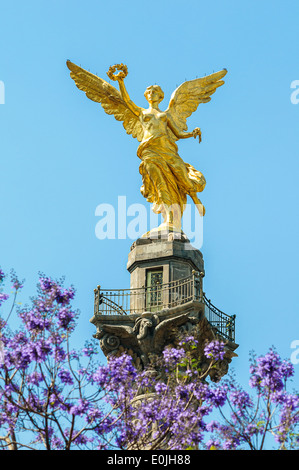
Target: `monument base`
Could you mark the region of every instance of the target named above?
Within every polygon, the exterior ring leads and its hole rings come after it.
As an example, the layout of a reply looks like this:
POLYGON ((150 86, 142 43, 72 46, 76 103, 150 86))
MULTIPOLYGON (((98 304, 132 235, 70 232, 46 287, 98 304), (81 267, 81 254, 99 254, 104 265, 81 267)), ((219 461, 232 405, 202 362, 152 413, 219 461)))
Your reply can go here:
POLYGON ((211 380, 217 382, 226 374, 230 363, 238 345, 234 343, 234 318, 223 313, 206 300, 203 290, 204 264, 202 253, 193 247, 185 235, 178 237, 176 232, 167 232, 159 231, 159 238, 141 237, 132 244, 128 259, 127 268, 131 276, 130 289, 114 291, 95 290, 95 314, 91 321, 97 328, 96 338, 100 340, 101 349, 107 357, 121 354, 125 352, 131 356, 138 370, 153 366, 156 358, 162 355, 164 349, 169 346, 176 347, 184 334, 193 335, 197 342, 197 346, 194 352, 202 370, 208 367, 209 360, 204 356, 204 348, 207 343, 217 339, 225 342, 225 357, 208 372, 211 380))
POLYGON ((171 283, 191 276, 193 272, 197 272, 201 278, 204 276, 204 263, 202 253, 197 249, 192 246, 187 236, 182 232, 178 232, 156 231, 158 236, 154 239, 152 231, 149 237, 144 236, 138 239, 132 244, 128 259, 127 268, 131 275, 130 284, 130 289, 145 287, 150 287, 151 279, 154 274, 153 283, 158 279, 161 284, 171 283))

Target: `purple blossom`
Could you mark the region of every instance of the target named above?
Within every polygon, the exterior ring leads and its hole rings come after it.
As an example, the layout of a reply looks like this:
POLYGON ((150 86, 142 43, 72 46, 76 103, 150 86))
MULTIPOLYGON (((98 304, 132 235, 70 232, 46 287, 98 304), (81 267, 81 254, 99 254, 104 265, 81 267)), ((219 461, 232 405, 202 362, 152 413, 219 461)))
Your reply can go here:
POLYGON ((38 385, 43 381, 43 377, 42 374, 35 371, 36 372, 29 373, 27 376, 28 383, 36 385, 38 385))
POLYGON ((214 432, 217 428, 218 430, 219 423, 217 421, 213 420, 211 422, 206 425, 206 430, 209 432, 214 432))
POLYGON ((286 360, 282 362, 280 366, 280 372, 283 378, 286 380, 294 375, 294 368, 293 364, 286 360))
POLYGON ((73 385, 73 379, 69 370, 65 369, 61 369, 58 373, 58 376, 63 384, 69 385, 73 385))
POLYGON ((263 434, 264 430, 263 421, 261 421, 261 424, 253 423, 248 423, 246 427, 245 428, 245 435, 250 436, 254 436, 259 434, 263 434))
POLYGON ((220 441, 217 439, 211 439, 207 441, 205 445, 208 450, 216 449, 220 448, 220 441))
POLYGON ((51 292, 51 290, 55 288, 56 284, 51 278, 47 278, 41 277, 39 280, 40 286, 43 291, 47 292, 51 292))
MULTIPOLYGON (((92 408, 88 409, 86 414, 86 418, 85 418, 88 423, 93 423, 94 421, 101 422, 104 418, 103 413, 100 409, 96 407, 97 408, 92 408)), ((104 426, 106 426, 106 428, 111 425, 111 420, 105 422, 104 426)))
POLYGON ((77 445, 86 445, 94 441, 94 438, 89 437, 81 432, 74 430, 73 435, 75 436, 74 439, 74 443, 77 445))
POLYGON ((78 351, 74 350, 71 350, 69 353, 69 358, 72 360, 76 360, 78 361, 80 356, 78 351))
POLYGON ((5 277, 5 273, 3 272, 1 268, 0 269, 0 283, 2 283, 5 277))
POLYGON ((15 289, 17 291, 23 288, 24 281, 20 282, 15 272, 12 269, 11 274, 11 280, 13 289, 15 289))
POLYGON ((26 323, 28 330, 33 331, 38 331, 42 332, 43 330, 48 329, 51 327, 51 322, 48 317, 43 317, 37 309, 33 309, 32 311, 29 311, 24 314, 23 315, 23 319, 26 323))
POLYGON ((51 448, 54 450, 63 450, 64 447, 64 443, 62 439, 57 437, 58 436, 53 436, 51 440, 51 448))
POLYGON ((64 308, 60 308, 57 314, 58 320, 58 326, 64 329, 69 329, 69 328, 74 326, 74 324, 73 324, 75 316, 73 312, 67 307, 62 307, 64 308))
POLYGON ((87 414, 88 410, 89 410, 90 406, 89 402, 87 400, 79 399, 77 402, 77 404, 72 406, 70 409, 70 414, 77 416, 77 415, 81 416, 87 414))
POLYGON ((207 358, 212 358, 217 361, 218 360, 223 360, 225 353, 224 347, 224 343, 220 341, 216 340, 214 340, 206 345, 204 349, 204 353, 207 358))
POLYGON ((293 366, 286 361, 282 361, 279 355, 272 349, 264 356, 259 357, 255 363, 251 366, 250 371, 252 375, 250 381, 251 387, 256 388, 262 393, 267 393, 267 391, 274 392, 280 391, 284 388, 285 380, 293 375, 293 366))
POLYGON ((114 387, 118 388, 122 384, 127 384, 131 383, 135 380, 137 376, 137 372, 133 364, 131 356, 124 354, 119 357, 111 357, 108 362, 107 366, 100 366, 97 370, 93 375, 93 380, 99 385, 103 387, 107 385, 110 390, 114 387))
POLYGON ((5 294, 4 294, 0 292, 0 306, 1 306, 3 302, 7 300, 9 297, 9 295, 5 294))
POLYGON ((68 289, 63 289, 65 290, 57 290, 56 297, 56 299, 57 303, 62 304, 64 305, 69 303, 72 298, 73 300, 75 293, 73 289, 66 290, 68 289))
POLYGON ((170 388, 166 384, 162 382, 157 382, 159 383, 155 384, 155 391, 161 396, 165 394, 169 389, 170 388))
MULTIPOLYGON (((216 385, 203 382, 197 370, 197 354, 201 355, 196 338, 188 335, 180 343, 177 349, 169 347, 164 352, 159 365, 159 375, 149 368, 139 371, 135 367, 131 356, 124 354, 118 357, 110 357, 106 364, 99 367, 93 343, 89 342, 79 351, 69 349, 69 338, 74 328, 76 315, 71 306, 75 290, 66 288, 46 276, 41 276, 37 297, 33 299, 31 308, 20 308, 18 312, 21 323, 20 331, 12 332, 5 326, 1 331, 5 353, 0 376, 0 435, 7 436, 11 430, 17 430, 20 436, 22 427, 27 428, 33 437, 32 444, 40 448, 44 445, 50 449, 85 448, 109 449, 109 441, 122 448, 126 448, 128 441, 138 444, 144 442, 147 447, 183 450, 200 446, 206 449, 237 449, 255 441, 264 433, 268 410, 275 411, 276 416, 271 416, 272 431, 275 435, 279 446, 292 445, 292 436, 296 435, 299 423, 299 394, 287 392, 286 384, 295 371, 289 361, 284 361, 272 350, 252 363, 251 370, 251 382, 258 394, 257 404, 234 380, 222 381, 216 385), (231 408, 230 425, 214 419, 219 407, 224 415, 226 403, 231 408), (265 403, 270 405, 259 409, 265 403)), ((203 349, 211 367, 225 356, 224 342, 214 340, 203 349)), ((0 283, 4 275, 0 269, 0 283)))
POLYGON ((40 363, 46 360, 48 357, 52 352, 52 348, 50 342, 42 339, 40 340, 35 342, 27 345, 27 351, 30 357, 31 361, 34 361, 40 363))
POLYGON ((185 350, 182 348, 178 349, 174 348, 165 348, 163 352, 163 356, 165 363, 170 365, 174 366, 180 362, 185 355, 185 350))
POLYGON ((24 370, 30 365, 31 361, 30 352, 29 354, 28 348, 25 342, 21 341, 21 342, 11 346, 11 341, 6 342, 6 346, 4 360, 4 366, 9 369, 14 368, 24 370))
POLYGON ((194 348, 198 344, 198 340, 192 335, 186 335, 188 336, 184 336, 184 338, 179 342, 179 346, 189 347, 194 348))
POLYGON ((55 346, 53 349, 53 356, 56 362, 60 363, 66 360, 67 356, 67 354, 63 347, 59 346, 60 345, 55 345, 55 346))
POLYGON ((224 406, 227 400, 227 389, 224 387, 211 387, 207 386, 205 389, 205 397, 208 403, 216 407, 220 407, 224 406))
POLYGON ((235 389, 230 393, 229 398, 230 402, 237 410, 238 414, 242 413, 242 412, 248 408, 249 408, 253 407, 253 403, 249 395, 246 391, 238 389, 235 389))
POLYGON ((87 357, 91 357, 97 352, 93 343, 86 342, 85 346, 82 350, 83 355, 87 357))
POLYGON ((230 438, 232 439, 225 440, 222 445, 223 450, 236 450, 236 449, 240 443, 240 439, 236 438, 230 438))
POLYGON ((73 299, 75 295, 75 291, 73 287, 72 287, 68 289, 63 289, 58 283, 54 281, 50 278, 41 277, 39 281, 40 286, 42 290, 46 293, 51 295, 58 304, 66 305, 73 299))

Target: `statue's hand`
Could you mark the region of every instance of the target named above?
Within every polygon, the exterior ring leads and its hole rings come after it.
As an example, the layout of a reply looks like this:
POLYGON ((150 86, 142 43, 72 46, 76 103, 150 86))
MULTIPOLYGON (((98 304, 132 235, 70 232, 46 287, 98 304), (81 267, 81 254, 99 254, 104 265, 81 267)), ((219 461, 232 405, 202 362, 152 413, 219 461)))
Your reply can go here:
POLYGON ((198 135, 199 139, 199 143, 200 143, 202 139, 201 138, 201 132, 200 128, 195 128, 192 133, 194 138, 196 138, 198 135))

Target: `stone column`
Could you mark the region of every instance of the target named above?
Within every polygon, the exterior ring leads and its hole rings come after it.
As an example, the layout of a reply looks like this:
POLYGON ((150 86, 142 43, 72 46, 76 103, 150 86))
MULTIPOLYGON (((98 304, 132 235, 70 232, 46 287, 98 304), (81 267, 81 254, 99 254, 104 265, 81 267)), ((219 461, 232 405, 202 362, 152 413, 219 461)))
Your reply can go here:
MULTIPOLYGON (((163 238, 155 239, 141 238, 133 243, 128 258, 127 268, 131 276, 130 285, 131 302, 129 314, 119 315, 120 309, 116 306, 113 312, 113 302, 110 302, 109 314, 101 315, 100 302, 105 302, 105 291, 95 290, 95 313, 91 320, 98 330, 94 336, 99 340, 103 352, 108 358, 112 355, 120 355, 125 352, 131 356, 137 369, 142 370, 152 366, 151 358, 161 355, 166 346, 176 346, 180 337, 184 333, 191 333, 196 339, 198 343, 195 353, 202 371, 207 370, 209 361, 204 358, 203 351, 206 343, 216 339, 223 340, 225 344, 225 355, 223 360, 210 370, 209 376, 212 381, 217 382, 228 372, 228 368, 238 346, 231 338, 223 338, 217 326, 217 322, 211 322, 206 316, 206 305, 203 293, 204 261, 200 251, 193 248, 186 237, 178 239, 172 233, 163 238), (149 283, 154 279, 154 284, 149 283)), ((151 397, 136 397, 136 405, 142 401, 151 397)))

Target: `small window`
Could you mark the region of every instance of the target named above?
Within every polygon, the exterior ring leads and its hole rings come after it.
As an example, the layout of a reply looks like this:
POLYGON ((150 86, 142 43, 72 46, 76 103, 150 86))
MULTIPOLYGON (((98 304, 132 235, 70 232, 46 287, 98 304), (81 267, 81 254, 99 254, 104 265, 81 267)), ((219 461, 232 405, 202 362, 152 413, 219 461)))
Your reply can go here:
POLYGON ((146 309, 152 312, 160 310, 162 307, 162 295, 163 273, 163 268, 158 270, 148 270, 146 274, 146 309))

